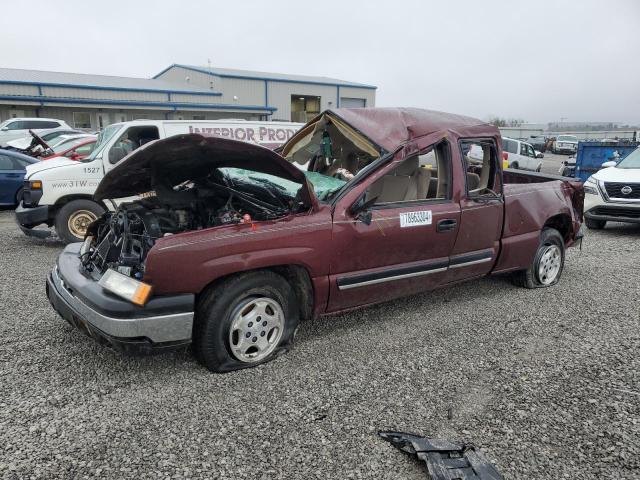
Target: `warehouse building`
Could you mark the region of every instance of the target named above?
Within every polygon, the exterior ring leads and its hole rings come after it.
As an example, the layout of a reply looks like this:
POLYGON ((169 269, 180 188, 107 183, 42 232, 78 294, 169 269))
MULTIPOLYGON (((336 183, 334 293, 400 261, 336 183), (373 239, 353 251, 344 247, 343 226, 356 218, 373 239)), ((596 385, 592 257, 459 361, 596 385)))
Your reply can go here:
POLYGON ((305 122, 324 109, 342 107, 375 107, 375 86, 324 77, 304 76, 173 64, 151 78, 140 78, 0 68, 0 121, 17 117, 41 117, 58 118, 77 128, 100 129, 112 123, 137 119, 210 119, 233 118, 239 119, 305 122))

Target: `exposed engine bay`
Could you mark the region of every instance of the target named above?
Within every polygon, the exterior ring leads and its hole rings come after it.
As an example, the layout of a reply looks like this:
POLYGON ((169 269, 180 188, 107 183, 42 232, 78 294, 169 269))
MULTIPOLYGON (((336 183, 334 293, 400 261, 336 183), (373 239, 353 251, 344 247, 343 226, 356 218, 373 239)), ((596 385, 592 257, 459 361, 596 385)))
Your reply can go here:
POLYGON ((120 273, 141 280, 144 275, 144 260, 157 239, 168 235, 225 225, 249 223, 280 218, 303 209, 305 204, 276 185, 264 180, 229 176, 216 169, 216 173, 201 182, 187 181, 173 187, 161 184, 156 184, 154 194, 133 202, 121 204, 115 212, 108 212, 89 226, 81 254, 82 263, 86 271, 97 280, 107 269, 112 268, 120 273))

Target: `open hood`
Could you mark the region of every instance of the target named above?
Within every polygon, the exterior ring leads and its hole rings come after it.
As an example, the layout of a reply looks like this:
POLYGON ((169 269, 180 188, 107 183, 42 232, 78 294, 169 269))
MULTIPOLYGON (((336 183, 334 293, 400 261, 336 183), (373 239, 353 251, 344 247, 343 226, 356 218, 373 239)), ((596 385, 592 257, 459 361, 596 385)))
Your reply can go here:
POLYGON ((303 200, 309 201, 309 189, 303 172, 272 150, 250 143, 215 137, 207 137, 197 134, 182 134, 147 143, 124 158, 118 165, 108 172, 100 183, 94 195, 96 200, 134 196, 154 189, 154 179, 162 179, 163 183, 174 185, 190 180, 195 180, 207 176, 216 168, 229 167, 240 168, 268 174, 301 184, 305 189, 303 200))

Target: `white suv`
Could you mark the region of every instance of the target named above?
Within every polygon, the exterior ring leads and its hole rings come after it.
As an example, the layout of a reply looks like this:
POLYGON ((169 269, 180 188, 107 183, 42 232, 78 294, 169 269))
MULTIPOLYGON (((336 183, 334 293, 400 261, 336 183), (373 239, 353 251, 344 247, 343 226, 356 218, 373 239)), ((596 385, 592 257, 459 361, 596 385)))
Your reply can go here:
POLYGON ((509 168, 529 170, 540 172, 542 167, 542 160, 536 156, 536 152, 531 144, 519 140, 503 137, 503 153, 505 153, 505 159, 508 163, 509 168))
POLYGON ((591 229, 603 229, 608 221, 613 221, 627 223, 640 223, 640 148, 637 148, 617 164, 613 161, 602 163, 603 168, 588 178, 584 184, 585 197, 584 202, 584 213, 586 226, 591 229))
POLYGON ((8 141, 27 136, 29 136, 29 129, 37 133, 41 131, 62 127, 72 129, 67 123, 61 120, 45 118, 12 118, 0 123, 0 146, 5 147, 8 141))

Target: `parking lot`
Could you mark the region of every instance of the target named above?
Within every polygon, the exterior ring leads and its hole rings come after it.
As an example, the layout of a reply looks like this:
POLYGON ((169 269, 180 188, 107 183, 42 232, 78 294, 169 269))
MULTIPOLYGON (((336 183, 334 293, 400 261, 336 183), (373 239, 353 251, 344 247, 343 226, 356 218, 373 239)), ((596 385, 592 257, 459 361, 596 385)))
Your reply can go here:
POLYGON ((190 478, 425 478, 425 467, 375 436, 378 429, 397 429, 436 437, 467 440, 481 447, 506 478, 637 478, 640 467, 640 410, 638 274, 640 228, 618 224, 599 232, 587 232, 582 250, 571 249, 561 283, 550 289, 528 290, 516 288, 505 278, 491 278, 303 324, 292 352, 264 366, 223 375, 210 374, 186 351, 147 357, 126 357, 96 344, 65 323, 48 305, 43 282, 63 245, 55 240, 28 239, 14 226, 12 210, 0 211, 2 335, 0 350, 0 477, 5 478, 190 478))
POLYGON ((563 161, 567 159, 570 156, 566 155, 554 154, 550 152, 546 152, 544 155, 542 167, 542 173, 553 174, 559 174, 559 170, 563 161))

